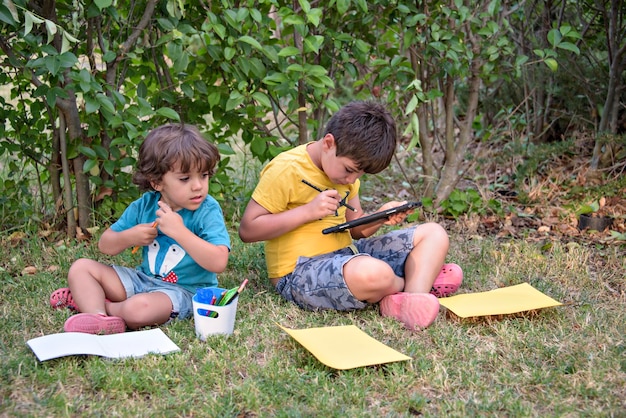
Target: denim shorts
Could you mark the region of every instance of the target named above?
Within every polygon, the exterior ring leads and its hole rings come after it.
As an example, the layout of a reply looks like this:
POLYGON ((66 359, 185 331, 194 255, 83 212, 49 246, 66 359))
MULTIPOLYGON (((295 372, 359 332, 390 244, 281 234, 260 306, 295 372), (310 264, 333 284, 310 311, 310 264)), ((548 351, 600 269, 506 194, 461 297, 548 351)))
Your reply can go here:
POLYGON ((346 285, 343 275, 343 266, 354 257, 361 256, 370 256, 385 262, 391 267, 397 276, 404 277, 404 268, 407 257, 413 248, 413 239, 415 227, 411 227, 392 231, 383 235, 356 240, 351 246, 328 253, 312 257, 299 257, 293 272, 279 279, 276 285, 277 292, 287 300, 306 310, 321 310, 325 309, 340 310, 354 310, 366 308, 369 304, 354 297, 346 285))
POLYGON ((137 294, 144 293, 161 292, 166 294, 170 299, 172 303, 172 311, 170 316, 171 320, 175 318, 182 319, 192 316, 193 312, 192 299, 194 294, 178 285, 153 278, 138 270, 133 268, 113 265, 113 267, 120 279, 126 291, 127 299, 137 294))

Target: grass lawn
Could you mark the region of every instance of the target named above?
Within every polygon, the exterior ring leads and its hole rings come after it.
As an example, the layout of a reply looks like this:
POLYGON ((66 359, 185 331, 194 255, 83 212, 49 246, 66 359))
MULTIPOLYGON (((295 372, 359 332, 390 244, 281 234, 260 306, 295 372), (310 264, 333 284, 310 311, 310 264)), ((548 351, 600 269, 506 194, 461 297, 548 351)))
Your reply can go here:
MULTIPOLYGON (((0 237, 3 249, 0 261, 2 326, 0 332, 1 370, 0 416, 136 416, 140 417, 181 416, 217 417, 316 416, 326 417, 367 416, 624 416, 626 412, 626 267, 623 246, 600 246, 588 244, 556 242, 548 248, 531 242, 452 234, 449 261, 462 265, 466 277, 460 293, 475 292, 526 282, 561 302, 562 306, 519 315, 461 320, 443 308, 435 323, 426 330, 412 333, 390 318, 381 318, 376 308, 351 313, 302 311, 279 298, 267 283, 261 245, 242 244, 233 231, 233 249, 227 272, 219 276, 222 287, 234 287, 247 277, 250 283, 240 298, 234 335, 210 336, 205 343, 196 338, 192 319, 176 322, 161 328, 182 350, 166 356, 151 355, 138 359, 114 360, 83 356, 66 357, 39 363, 25 342, 38 336, 60 332, 70 312, 51 310, 47 299, 53 290, 66 285, 66 271, 77 256, 108 260, 97 252, 95 243, 52 243, 44 239, 0 237), (353 324, 376 339, 409 356, 413 360, 342 371, 327 368, 275 324, 299 328, 353 324)), ((136 266, 139 255, 129 251, 109 261, 136 266)))

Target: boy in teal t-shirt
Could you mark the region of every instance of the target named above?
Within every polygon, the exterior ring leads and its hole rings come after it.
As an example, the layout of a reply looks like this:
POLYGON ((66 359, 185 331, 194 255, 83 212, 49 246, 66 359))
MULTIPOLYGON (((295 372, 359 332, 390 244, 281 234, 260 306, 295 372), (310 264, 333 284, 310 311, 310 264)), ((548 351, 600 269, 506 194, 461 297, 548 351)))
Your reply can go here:
POLYGON ((192 298, 198 288, 217 286, 216 274, 225 270, 230 250, 230 241, 219 204, 208 193, 209 180, 220 158, 217 147, 206 141, 195 127, 190 125, 164 125, 150 132, 140 147, 138 165, 133 180, 146 193, 127 208, 119 220, 103 233, 98 244, 100 250, 105 254, 116 255, 129 248, 143 246, 143 261, 138 268, 107 265, 90 259, 79 259, 72 264, 68 273, 69 288, 58 289, 49 298, 53 307, 69 307, 80 312, 68 319, 64 326, 65 332, 104 333, 108 334, 124 332, 127 327, 133 329, 163 324, 174 318, 186 318, 192 315, 192 298))

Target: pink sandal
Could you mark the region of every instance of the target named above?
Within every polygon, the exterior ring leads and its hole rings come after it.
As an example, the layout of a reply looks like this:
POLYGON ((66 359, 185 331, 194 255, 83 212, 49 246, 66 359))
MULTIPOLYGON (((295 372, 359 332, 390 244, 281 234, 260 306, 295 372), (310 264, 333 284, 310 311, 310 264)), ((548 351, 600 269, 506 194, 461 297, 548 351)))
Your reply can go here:
POLYGON ((50 297, 50 305, 55 309, 60 309, 67 308, 74 311, 78 311, 78 310, 72 296, 69 288, 65 287, 66 288, 60 288, 53 292, 50 297))
POLYGON ((463 273, 461 268, 456 264, 451 263, 447 264, 444 264, 439 274, 434 282, 430 293, 439 298, 447 297, 457 291, 463 280, 463 273))
POLYGON ((76 332, 92 334, 109 334, 124 333, 126 330, 126 323, 121 317, 109 316, 103 314, 87 313, 79 313, 67 319, 64 325, 64 330, 67 332, 76 332))
POLYGON ((439 312, 440 304, 438 300, 434 295, 426 293, 410 293, 400 292, 383 297, 379 304, 381 315, 385 317, 392 317, 402 322, 407 329, 414 331, 426 328, 434 322, 439 312))

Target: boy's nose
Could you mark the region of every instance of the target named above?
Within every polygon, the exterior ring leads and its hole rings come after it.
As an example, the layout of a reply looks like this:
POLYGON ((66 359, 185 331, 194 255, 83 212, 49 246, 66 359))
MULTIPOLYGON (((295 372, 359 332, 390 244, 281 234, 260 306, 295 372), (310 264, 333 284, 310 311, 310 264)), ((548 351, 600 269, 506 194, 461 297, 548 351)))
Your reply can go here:
POLYGON ((192 183, 192 189, 194 190, 198 190, 202 188, 202 181, 198 180, 194 180, 192 183))

